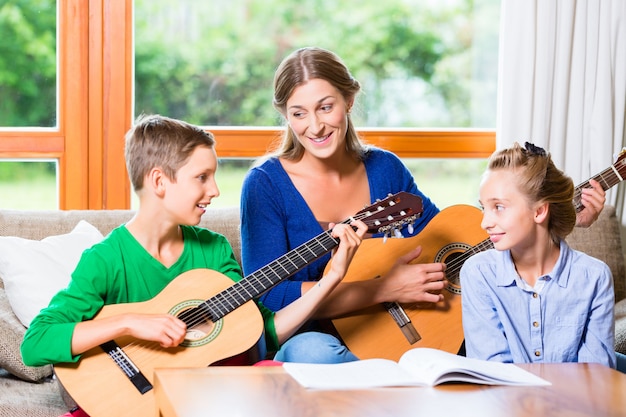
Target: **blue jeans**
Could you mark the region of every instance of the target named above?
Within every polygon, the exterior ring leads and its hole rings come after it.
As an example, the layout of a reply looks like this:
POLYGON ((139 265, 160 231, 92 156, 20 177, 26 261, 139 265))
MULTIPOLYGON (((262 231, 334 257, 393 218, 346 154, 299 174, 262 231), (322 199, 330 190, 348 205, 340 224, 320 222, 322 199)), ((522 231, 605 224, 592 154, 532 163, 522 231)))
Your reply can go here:
POLYGON ((623 353, 616 352, 617 365, 616 368, 619 372, 626 373, 626 355, 622 354, 623 353))
POLYGON ((283 344, 273 359, 282 362, 321 363, 327 364, 332 363, 341 363, 359 360, 352 352, 335 337, 329 334, 318 332, 310 331, 295 335, 283 344))

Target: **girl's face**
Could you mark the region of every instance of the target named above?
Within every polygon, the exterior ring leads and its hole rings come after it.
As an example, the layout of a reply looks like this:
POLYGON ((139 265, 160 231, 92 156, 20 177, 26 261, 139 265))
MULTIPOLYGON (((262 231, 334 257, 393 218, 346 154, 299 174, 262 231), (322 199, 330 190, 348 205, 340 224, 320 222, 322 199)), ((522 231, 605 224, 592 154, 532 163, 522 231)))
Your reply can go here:
POLYGON ((338 90, 325 80, 319 79, 312 79, 296 88, 287 101, 286 112, 285 116, 291 128, 298 140, 307 152, 318 158, 327 158, 345 150, 345 140, 347 129, 347 117, 349 105, 338 90))
POLYGON ((486 231, 497 250, 518 249, 523 250, 535 245, 537 211, 530 205, 525 195, 521 193, 517 185, 516 175, 513 171, 504 169, 486 171, 480 186, 480 203, 483 209, 483 219, 480 226, 486 231))
POLYGON ((219 190, 215 178, 217 167, 217 157, 214 149, 204 146, 198 146, 192 153, 186 163, 179 168, 176 174, 176 180, 172 181, 167 178, 163 179, 166 190, 165 196, 167 200, 166 204, 174 216, 179 218, 180 224, 195 225, 199 223, 203 214, 213 198, 219 196, 219 190))

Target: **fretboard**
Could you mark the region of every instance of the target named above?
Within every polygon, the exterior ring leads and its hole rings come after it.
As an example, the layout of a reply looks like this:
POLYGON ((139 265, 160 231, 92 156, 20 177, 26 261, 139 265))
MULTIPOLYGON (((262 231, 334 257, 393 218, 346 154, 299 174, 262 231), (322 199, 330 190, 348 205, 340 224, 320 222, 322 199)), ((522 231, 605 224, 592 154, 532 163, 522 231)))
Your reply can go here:
POLYGON ((294 274, 309 264, 332 250, 339 244, 339 240, 332 237, 330 231, 326 231, 297 247, 265 266, 259 269, 228 288, 217 294, 198 306, 203 313, 214 322, 249 301, 259 296, 282 280, 294 274))
MULTIPOLYGON (((601 185, 604 191, 608 190, 615 185, 624 180, 624 179, 618 170, 615 164, 614 164, 604 170, 593 177, 591 179, 598 181, 601 185)), ((584 207, 581 202, 581 193, 583 188, 589 188, 590 186, 589 179, 576 187, 574 193, 574 204, 577 212, 581 211, 584 207)))

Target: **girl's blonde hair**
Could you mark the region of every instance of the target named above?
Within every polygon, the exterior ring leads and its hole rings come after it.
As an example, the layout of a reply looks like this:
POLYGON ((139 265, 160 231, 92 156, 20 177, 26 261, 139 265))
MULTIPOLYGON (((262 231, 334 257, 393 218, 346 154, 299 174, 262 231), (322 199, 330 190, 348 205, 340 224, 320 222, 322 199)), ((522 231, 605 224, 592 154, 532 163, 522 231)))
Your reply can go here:
POLYGON ((574 228, 576 221, 576 210, 573 203, 574 193, 574 186, 572 180, 554 165, 550 155, 545 150, 526 141, 524 148, 517 141, 512 147, 495 152, 488 161, 488 170, 492 171, 500 169, 506 169, 514 171, 518 189, 524 194, 531 205, 540 202, 545 202, 549 204, 548 230, 553 242, 558 245, 561 239, 565 238, 574 228))

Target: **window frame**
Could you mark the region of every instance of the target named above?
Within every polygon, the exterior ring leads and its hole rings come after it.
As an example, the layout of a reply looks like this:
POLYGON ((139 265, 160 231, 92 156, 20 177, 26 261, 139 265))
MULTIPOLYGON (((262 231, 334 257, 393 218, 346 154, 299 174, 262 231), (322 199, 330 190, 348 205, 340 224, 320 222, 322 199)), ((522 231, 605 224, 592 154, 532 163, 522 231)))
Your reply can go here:
MULTIPOLYGON (((133 108, 133 0, 58 0, 57 24, 58 98, 58 128, 0 128, 0 158, 40 159, 44 158, 59 159, 59 209, 129 209, 131 204, 130 187, 124 161, 124 134, 131 127, 133 108)), ((391 151, 403 158, 487 158, 495 149, 495 129, 373 129, 358 129, 366 142, 391 151)), ((206 127, 215 134, 217 141, 216 149, 220 158, 254 158, 263 155, 279 137, 283 128, 237 127, 221 127, 206 127)))

